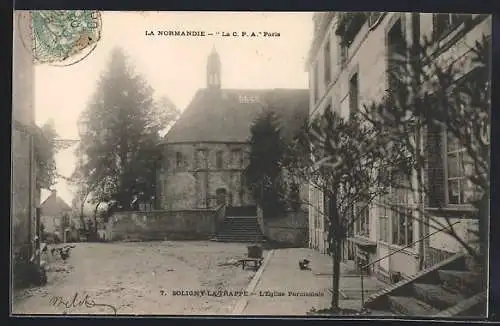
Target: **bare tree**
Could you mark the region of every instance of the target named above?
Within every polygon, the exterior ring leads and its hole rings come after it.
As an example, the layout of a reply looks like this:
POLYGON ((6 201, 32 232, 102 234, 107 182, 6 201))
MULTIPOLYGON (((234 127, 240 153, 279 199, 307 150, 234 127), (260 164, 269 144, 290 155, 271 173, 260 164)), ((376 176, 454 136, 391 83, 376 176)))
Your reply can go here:
POLYGON ((353 112, 349 118, 345 119, 328 110, 305 125, 301 134, 293 143, 284 164, 295 183, 299 181, 308 183, 319 190, 323 194, 326 201, 324 213, 327 224, 329 250, 332 255, 333 263, 333 294, 331 304, 333 312, 339 309, 339 291, 341 252, 343 243, 346 239, 348 231, 359 218, 355 209, 366 209, 379 197, 388 193, 391 180, 386 175, 379 173, 380 167, 390 164, 395 164, 403 169, 407 166, 406 157, 386 143, 380 135, 380 131, 372 126, 363 122, 357 112, 353 112))
MULTIPOLYGON (((411 168, 406 171, 404 182, 393 184, 393 188, 406 190, 413 194, 415 201, 420 203, 413 217, 419 219, 423 226, 433 225, 452 237, 463 246, 470 256, 483 263, 485 258, 488 232, 490 174, 489 170, 490 156, 490 76, 491 72, 490 41, 486 36, 471 48, 468 56, 454 62, 443 62, 434 40, 426 40, 421 44, 408 45, 404 54, 390 58, 390 88, 385 100, 364 107, 361 114, 374 128, 382 131, 381 137, 409 155, 411 159, 411 168), (475 233, 476 241, 472 241, 455 230, 453 218, 464 216, 478 221, 479 229, 475 233), (454 207, 457 213, 450 215, 450 207, 454 207), (448 179, 445 175, 445 164, 448 165, 448 179), (447 159, 443 160, 443 153, 447 153, 447 159)), ((400 208, 388 201, 381 203, 397 213, 400 208)))

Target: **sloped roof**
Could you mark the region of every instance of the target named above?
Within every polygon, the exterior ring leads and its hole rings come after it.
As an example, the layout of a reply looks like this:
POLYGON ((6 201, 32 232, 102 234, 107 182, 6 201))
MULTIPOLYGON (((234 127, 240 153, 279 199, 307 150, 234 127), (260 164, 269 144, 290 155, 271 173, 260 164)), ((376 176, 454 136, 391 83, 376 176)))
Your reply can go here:
POLYGON ((41 214, 44 216, 59 216, 66 212, 70 212, 71 211, 71 207, 61 198, 54 192, 41 204, 41 214))
POLYGON ((309 93, 307 89, 269 89, 265 90, 223 89, 219 90, 199 89, 196 94, 177 122, 171 128, 164 138, 164 143, 191 142, 248 142, 250 135, 250 127, 253 122, 263 110, 273 110, 282 122, 282 126, 285 136, 300 126, 302 121, 307 117, 309 109, 309 93))

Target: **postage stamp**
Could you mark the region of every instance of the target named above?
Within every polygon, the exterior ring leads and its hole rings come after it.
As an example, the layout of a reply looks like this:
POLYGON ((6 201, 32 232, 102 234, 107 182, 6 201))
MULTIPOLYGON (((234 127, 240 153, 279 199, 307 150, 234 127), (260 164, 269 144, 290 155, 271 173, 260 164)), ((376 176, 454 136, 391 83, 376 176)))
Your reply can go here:
POLYGON ((23 16, 19 23, 21 24, 20 29, 26 31, 20 35, 23 37, 31 37, 32 53, 35 63, 44 63, 54 65, 66 66, 74 64, 80 61, 90 54, 95 48, 101 36, 101 19, 99 11, 85 10, 41 10, 37 11, 31 11, 30 15, 23 16))

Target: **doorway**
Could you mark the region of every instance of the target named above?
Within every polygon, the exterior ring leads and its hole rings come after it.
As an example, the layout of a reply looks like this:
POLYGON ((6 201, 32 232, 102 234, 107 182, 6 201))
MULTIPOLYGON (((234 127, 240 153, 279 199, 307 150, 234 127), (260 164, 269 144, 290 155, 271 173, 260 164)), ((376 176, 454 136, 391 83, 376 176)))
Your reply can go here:
POLYGON ((216 200, 217 206, 224 205, 226 204, 227 198, 227 190, 224 188, 218 188, 216 191, 216 200))

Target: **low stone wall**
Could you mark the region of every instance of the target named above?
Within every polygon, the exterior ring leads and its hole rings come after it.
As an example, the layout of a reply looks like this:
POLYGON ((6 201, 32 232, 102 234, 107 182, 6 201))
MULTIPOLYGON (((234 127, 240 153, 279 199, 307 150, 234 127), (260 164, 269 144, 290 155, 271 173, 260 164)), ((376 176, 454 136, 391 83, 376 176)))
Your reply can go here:
POLYGON ((295 212, 287 212, 286 216, 279 218, 265 221, 258 215, 259 224, 266 238, 274 242, 284 245, 298 247, 307 247, 308 243, 308 215, 307 211, 302 210, 295 212))
POLYGON ((132 240, 192 240, 203 240, 210 239, 215 233, 217 224, 218 210, 177 210, 175 211, 160 211, 138 212, 117 212, 110 218, 106 226, 106 239, 109 241, 132 240))

